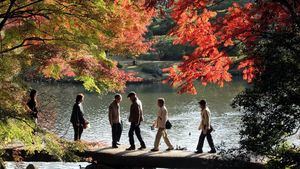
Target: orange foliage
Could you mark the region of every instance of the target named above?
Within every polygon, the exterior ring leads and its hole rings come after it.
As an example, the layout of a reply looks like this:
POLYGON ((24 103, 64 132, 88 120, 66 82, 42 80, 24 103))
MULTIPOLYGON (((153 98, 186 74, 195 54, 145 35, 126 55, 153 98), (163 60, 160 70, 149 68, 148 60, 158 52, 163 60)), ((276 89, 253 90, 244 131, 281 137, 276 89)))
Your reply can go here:
MULTIPOLYGON (((164 82, 170 82, 172 85, 180 88, 179 94, 185 92, 193 94, 197 93, 194 87, 195 80, 199 80, 204 86, 208 83, 215 83, 221 86, 226 82, 231 81, 232 77, 229 71, 232 61, 226 50, 229 47, 233 47, 240 42, 245 45, 247 51, 252 51, 255 46, 255 41, 267 31, 286 29, 290 29, 291 23, 295 22, 292 12, 300 13, 299 7, 300 3, 295 3, 296 7, 294 12, 288 8, 289 0, 286 4, 274 1, 259 0, 255 3, 248 3, 242 6, 235 2, 228 8, 226 13, 222 15, 218 15, 218 11, 214 10, 211 6, 216 5, 215 1, 205 0, 179 0, 177 1, 169 1, 172 6, 172 10, 171 15, 177 25, 171 32, 172 36, 176 37, 175 44, 189 44, 195 47, 193 53, 188 56, 183 56, 183 60, 180 64, 169 69, 169 78, 164 82)), ((243 78, 251 83, 254 77, 261 71, 258 67, 259 59, 248 55, 249 59, 245 58, 237 68, 243 69, 243 78)), ((154 7, 158 1, 149 0, 144 4, 149 8, 154 7)))
POLYGON ((119 70, 116 63, 106 57, 106 54, 113 55, 136 55, 147 52, 151 46, 151 42, 146 40, 144 36, 147 31, 147 26, 150 24, 155 13, 154 9, 145 10, 144 5, 144 1, 117 0, 113 1, 107 1, 97 0, 93 1, 71 0, 46 0, 42 1, 22 0, 17 0, 10 6, 10 1, 6 1, 0 8, 0 14, 4 18, 8 8, 12 6, 10 14, 0 28, 5 33, 0 37, 2 44, 0 54, 7 53, 12 54, 19 49, 18 53, 26 57, 31 77, 38 74, 41 74, 48 78, 60 79, 66 76, 73 77, 89 84, 99 91, 108 91, 123 90, 127 81, 140 81, 140 78, 135 78, 133 73, 127 73, 123 70, 119 70))
POLYGON ((139 54, 147 52, 152 44, 146 41, 144 37, 144 33, 147 32, 147 27, 151 22, 152 18, 155 14, 155 10, 145 10, 143 6, 143 1, 138 1, 134 3, 134 4, 126 0, 121 1, 115 1, 114 6, 114 13, 108 16, 109 18, 109 22, 107 22, 106 29, 111 31, 113 38, 104 35, 99 33, 99 39, 104 42, 104 46, 109 50, 112 50, 113 53, 122 54, 130 53, 133 54, 139 54))

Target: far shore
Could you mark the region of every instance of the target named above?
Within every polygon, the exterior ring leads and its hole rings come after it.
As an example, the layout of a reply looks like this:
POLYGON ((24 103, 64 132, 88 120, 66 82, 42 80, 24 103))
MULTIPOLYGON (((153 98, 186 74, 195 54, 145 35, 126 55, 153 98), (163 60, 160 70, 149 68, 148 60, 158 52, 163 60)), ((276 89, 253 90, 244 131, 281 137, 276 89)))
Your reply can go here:
MULTIPOLYGON (((127 84, 147 84, 160 83, 165 79, 168 77, 168 73, 163 72, 162 69, 167 68, 175 64, 175 65, 181 63, 177 61, 154 61, 140 60, 136 60, 134 64, 133 61, 135 60, 126 60, 124 61, 118 61, 119 68, 124 70, 127 72, 137 72, 136 77, 139 77, 143 79, 142 81, 132 82, 127 82, 127 84)), ((53 78, 46 78, 39 76, 40 77, 28 78, 24 77, 24 80, 28 82, 38 82, 59 83, 65 83, 78 84, 82 84, 82 82, 78 81, 71 77, 67 77, 57 80, 53 78)), ((233 78, 236 78, 241 79, 242 77, 242 73, 241 71, 236 69, 237 68, 233 68, 228 71, 232 74, 233 78)))

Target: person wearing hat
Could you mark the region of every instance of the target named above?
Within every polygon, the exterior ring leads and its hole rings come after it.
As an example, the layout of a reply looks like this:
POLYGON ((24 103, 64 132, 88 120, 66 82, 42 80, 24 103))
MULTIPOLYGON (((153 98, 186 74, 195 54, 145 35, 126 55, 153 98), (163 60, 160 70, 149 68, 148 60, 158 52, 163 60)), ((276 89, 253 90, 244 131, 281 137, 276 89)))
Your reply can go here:
POLYGON ((146 148, 146 146, 142 138, 140 131, 140 122, 144 120, 143 113, 142 105, 141 101, 137 97, 135 92, 130 92, 127 97, 130 98, 130 99, 132 103, 130 109, 129 122, 131 123, 129 133, 128 132, 129 137, 130 147, 125 150, 135 150, 134 135, 134 131, 139 141, 141 146, 138 150, 142 150, 146 148))
POLYGON ((109 121, 112 128, 112 147, 114 148, 118 148, 117 144, 119 144, 120 139, 122 132, 122 127, 120 113, 120 102, 122 101, 122 97, 120 94, 116 94, 114 97, 114 99, 110 105, 109 106, 109 121))
POLYGON ((197 147, 197 151, 194 153, 201 153, 204 151, 202 150, 205 138, 206 137, 208 142, 211 149, 209 152, 210 153, 216 153, 216 150, 214 146, 213 140, 211 134, 211 133, 213 130, 211 126, 211 118, 210 114, 211 114, 209 109, 206 104, 206 101, 204 100, 200 100, 202 101, 198 102, 200 106, 201 110, 201 121, 200 125, 198 129, 202 131, 201 132, 198 143, 197 147))

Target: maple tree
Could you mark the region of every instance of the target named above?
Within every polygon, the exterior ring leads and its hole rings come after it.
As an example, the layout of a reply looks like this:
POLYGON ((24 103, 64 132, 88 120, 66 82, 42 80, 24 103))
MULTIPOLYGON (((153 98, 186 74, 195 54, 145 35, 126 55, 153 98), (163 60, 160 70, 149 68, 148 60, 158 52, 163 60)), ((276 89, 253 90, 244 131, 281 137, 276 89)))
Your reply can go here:
POLYGON ((109 1, 97 0, 93 1, 69 0, 10 0, 1 2, 0 13, 1 47, 0 53, 2 58, 10 58, 20 63, 19 66, 21 71, 31 68, 30 75, 37 75, 41 73, 44 77, 59 79, 68 76, 84 82, 84 86, 89 90, 93 90, 99 92, 122 90, 125 86, 126 81, 140 80, 121 70, 116 67, 116 63, 106 57, 106 53, 121 55, 128 54, 135 55, 146 52, 152 43, 146 41, 143 36, 151 19, 154 14, 154 10, 144 10, 143 6, 143 2, 133 2, 125 0, 121 1, 109 1))
MULTIPOLYGON (((228 53, 228 50, 238 45, 242 45, 244 49, 238 69, 243 70, 243 78, 251 83, 253 79, 262 69, 259 63, 259 59, 252 55, 248 55, 248 51, 252 51, 255 46, 257 40, 266 35, 270 31, 278 31, 284 29, 296 30, 295 23, 299 24, 300 2, 293 0, 258 0, 254 2, 250 1, 246 3, 240 4, 235 2, 227 8, 222 10, 217 8, 228 1, 194 0, 184 0, 172 1, 167 1, 169 6, 172 10, 171 15, 176 24, 175 28, 170 33, 170 35, 176 37, 175 44, 188 44, 195 47, 193 53, 183 57, 183 63, 166 70, 171 74, 166 81, 180 88, 180 94, 185 92, 193 94, 197 94, 194 83, 198 79, 204 86, 208 83, 215 83, 223 86, 224 82, 230 82, 232 77, 229 71, 233 61, 228 53)), ((150 8, 164 0, 148 0, 145 5, 150 8)))
MULTIPOLYGON (((231 106, 241 112, 240 149, 248 154, 268 156, 268 168, 299 168, 299 146, 289 146, 286 141, 289 137, 299 133, 300 126, 299 83, 299 69, 300 1, 294 0, 267 0, 245 1, 235 1, 192 0, 167 1, 172 11, 171 15, 176 24, 170 34, 176 38, 175 44, 188 44, 195 47, 193 53, 183 57, 182 63, 166 70, 171 74, 166 81, 172 85, 180 88, 180 93, 186 93, 196 94, 195 81, 199 80, 201 84, 214 83, 222 85, 232 79, 229 69, 233 66, 233 61, 229 54, 232 49, 239 48, 240 56, 237 68, 243 71, 243 79, 253 84, 234 98, 231 106), (233 2, 228 8, 223 5, 233 2)), ((156 7, 159 0, 148 0, 145 6, 151 8, 156 7)))
POLYGON ((134 77, 134 73, 128 73, 117 68, 117 63, 109 58, 106 54, 117 55, 136 55, 146 52, 152 43, 144 38, 145 33, 153 15, 155 15, 154 10, 144 10, 143 1, 136 1, 122 0, 116 1, 104 0, 0 0, 0 117, 0 137, 1 149, 9 142, 15 140, 22 141, 28 150, 40 150, 44 144, 42 140, 46 139, 45 147, 47 151, 62 157, 65 152, 66 147, 60 143, 62 141, 51 134, 42 132, 37 135, 33 134, 35 125, 26 110, 24 104, 27 100, 27 95, 26 91, 28 87, 24 82, 24 77, 29 78, 43 77, 44 78, 59 79, 71 77, 73 79, 83 82, 83 86, 88 90, 100 93, 114 91, 122 91, 127 81, 138 81, 142 79, 134 77))

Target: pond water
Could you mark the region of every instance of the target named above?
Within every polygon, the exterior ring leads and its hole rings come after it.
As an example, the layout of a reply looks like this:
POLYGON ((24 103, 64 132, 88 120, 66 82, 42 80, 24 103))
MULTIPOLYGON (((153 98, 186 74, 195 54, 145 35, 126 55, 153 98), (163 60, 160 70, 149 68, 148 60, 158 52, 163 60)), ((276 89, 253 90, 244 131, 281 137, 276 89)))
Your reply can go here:
MULTIPOLYGON (((215 130, 213 137, 216 145, 221 145, 229 147, 237 146, 239 138, 238 134, 240 119, 240 113, 234 110, 230 107, 230 103, 235 96, 244 89, 246 84, 240 80, 229 84, 221 88, 215 85, 203 86, 198 86, 198 95, 178 95, 175 90, 164 84, 151 84, 129 85, 123 95, 123 101, 121 104, 121 111, 124 128, 121 139, 121 144, 129 145, 128 136, 129 125, 128 118, 130 102, 126 97, 128 92, 134 90, 142 102, 144 111, 145 121, 141 124, 142 135, 146 143, 147 147, 152 148, 156 132, 150 129, 152 121, 156 119, 157 106, 156 103, 157 98, 164 97, 166 101, 166 106, 169 112, 169 119, 173 125, 172 129, 168 131, 170 139, 174 146, 186 147, 189 150, 193 151, 196 147, 199 135, 198 127, 200 120, 200 110, 197 102, 201 99, 206 99, 209 107, 212 113, 212 124, 215 130)), ((91 127, 83 131, 82 139, 89 141, 103 141, 110 145, 111 143, 111 130, 108 119, 108 106, 113 99, 114 94, 112 93, 101 95, 94 93, 87 92, 81 85, 40 83, 35 83, 31 85, 41 93, 51 93, 53 96, 54 111, 57 112, 56 119, 56 123, 53 129, 56 133, 70 140, 73 138, 73 130, 69 121, 75 98, 78 93, 85 93, 85 100, 83 104, 86 119, 90 122, 91 127)), ((161 145, 161 149, 167 148, 162 139, 161 145)), ((204 151, 210 150, 206 142, 204 146, 204 151)), ((44 99, 39 94, 38 99, 44 99)), ((134 140, 138 143, 137 139, 134 140)))
MULTIPOLYGON (((123 99, 121 106, 122 119, 124 124, 124 128, 121 139, 121 144, 129 145, 128 137, 129 123, 127 119, 129 113, 130 101, 126 97, 128 92, 134 90, 138 95, 143 104, 145 119, 141 126, 142 134, 148 148, 152 148, 156 132, 150 129, 152 122, 156 117, 157 108, 156 101, 158 97, 164 97, 166 101, 166 106, 169 112, 169 118, 173 125, 172 129, 168 131, 169 137, 174 146, 186 147, 190 151, 194 151, 196 147, 200 132, 197 130, 200 121, 198 101, 205 98, 212 113, 212 124, 215 130, 212 135, 216 146, 220 146, 223 148, 230 148, 238 146, 241 113, 234 110, 230 107, 231 100, 248 85, 242 81, 234 81, 221 88, 215 85, 201 86, 197 87, 198 95, 178 95, 175 90, 164 84, 149 84, 129 85, 124 93, 122 93, 123 99)), ((51 94, 51 107, 56 114, 52 120, 55 120, 52 130, 67 139, 73 140, 73 130, 69 121, 75 98, 78 93, 85 93, 85 101, 83 104, 86 119, 90 122, 91 127, 83 131, 82 139, 88 141, 103 141, 111 146, 111 129, 108 120, 108 106, 113 99, 114 93, 100 95, 95 93, 88 92, 80 85, 66 84, 32 83, 31 86, 39 91, 38 100, 46 99, 45 93, 51 94)), ((86 166, 88 163, 37 162, 33 163, 40 168, 58 169, 62 168, 67 169, 78 169, 79 165, 86 166)), ((29 163, 21 163, 7 162, 8 168, 25 168, 29 163)), ((291 138, 298 145, 300 145, 299 136, 291 138)), ((162 139, 161 139, 161 151, 167 148, 162 139)), ((204 143, 204 152, 209 150, 207 142, 204 143)), ((138 147, 138 142, 135 137, 136 145, 138 147)))

